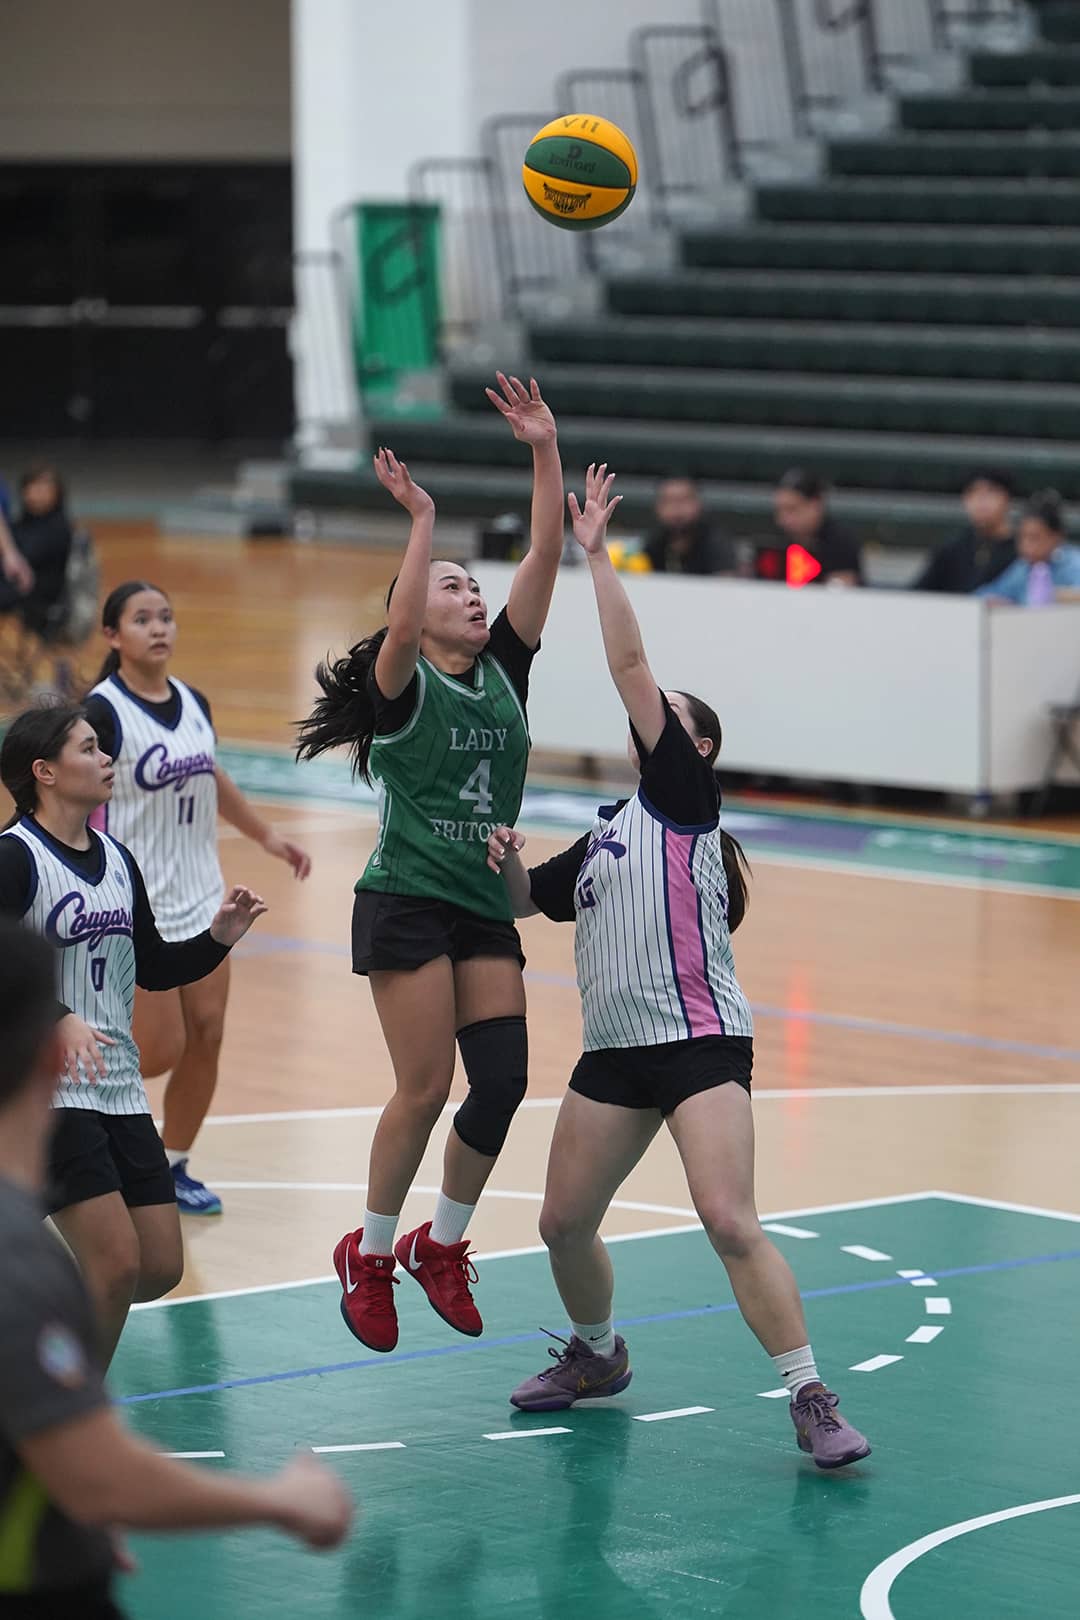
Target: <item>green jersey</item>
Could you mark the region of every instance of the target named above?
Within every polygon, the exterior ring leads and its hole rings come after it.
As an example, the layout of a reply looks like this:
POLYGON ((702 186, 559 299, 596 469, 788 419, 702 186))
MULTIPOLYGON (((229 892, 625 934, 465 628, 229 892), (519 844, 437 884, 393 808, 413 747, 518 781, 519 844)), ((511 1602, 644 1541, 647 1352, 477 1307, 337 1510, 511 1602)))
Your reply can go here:
POLYGON ((504 882, 487 867, 487 839, 500 824, 514 826, 520 807, 530 746, 524 704, 531 653, 517 637, 503 611, 493 624, 489 643, 465 678, 447 675, 421 656, 403 702, 389 703, 375 691, 378 721, 370 752, 370 768, 378 790, 379 832, 376 848, 356 888, 445 900, 483 916, 510 921, 512 914, 504 882))

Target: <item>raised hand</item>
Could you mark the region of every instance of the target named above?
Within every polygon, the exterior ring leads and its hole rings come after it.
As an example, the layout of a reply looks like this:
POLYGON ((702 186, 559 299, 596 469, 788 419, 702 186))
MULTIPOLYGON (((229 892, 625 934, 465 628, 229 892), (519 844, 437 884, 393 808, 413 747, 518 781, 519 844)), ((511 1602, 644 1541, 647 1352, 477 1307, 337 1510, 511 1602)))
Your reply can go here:
POLYGON ((567 500, 575 538, 586 554, 597 554, 604 548, 608 523, 622 497, 611 498, 610 493, 615 475, 607 473, 607 464, 591 464, 587 471, 584 510, 580 507, 575 493, 571 492, 567 500))
POLYGON ((410 514, 415 517, 435 510, 433 501, 429 494, 413 482, 406 464, 398 460, 391 450, 382 446, 372 460, 377 479, 410 514))
POLYGON ((528 388, 516 377, 509 378, 499 371, 496 378, 503 394, 490 387, 485 390, 488 398, 509 424, 517 441, 536 446, 556 443, 557 429, 553 414, 542 398, 538 383, 532 377, 528 388))
POLYGON ((231 948, 243 937, 255 921, 267 912, 268 908, 263 899, 244 886, 235 886, 228 892, 222 905, 210 926, 209 932, 216 942, 231 948))

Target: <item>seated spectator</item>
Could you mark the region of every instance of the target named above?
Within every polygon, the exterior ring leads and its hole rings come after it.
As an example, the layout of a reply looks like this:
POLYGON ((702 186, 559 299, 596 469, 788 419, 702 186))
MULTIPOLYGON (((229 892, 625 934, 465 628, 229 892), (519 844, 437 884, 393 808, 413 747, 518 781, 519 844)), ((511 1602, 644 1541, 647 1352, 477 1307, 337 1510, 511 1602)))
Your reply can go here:
POLYGON ((73 537, 73 527, 66 511, 64 490, 56 471, 48 465, 36 464, 25 473, 20 482, 21 509, 12 522, 12 533, 17 550, 33 574, 32 586, 17 604, 19 613, 28 629, 40 634, 46 630, 49 612, 62 597, 73 537))
POLYGON ((648 539, 645 549, 653 571, 694 575, 731 574, 735 572, 735 554, 730 542, 715 534, 705 514, 698 487, 692 477, 672 476, 661 481, 656 491, 655 512, 658 526, 648 539))
POLYGON ((827 502, 827 485, 819 475, 804 469, 792 468, 783 475, 774 494, 774 515, 776 523, 789 543, 802 546, 820 565, 820 573, 806 583, 840 586, 858 586, 863 584, 859 544, 854 536, 830 515, 827 502))
POLYGON ((975 595, 1022 605, 1039 605, 1080 594, 1080 547, 1068 543, 1061 497, 1052 489, 1033 496, 1022 513, 1017 548, 1020 556, 1000 576, 977 590, 975 595))
POLYGON ((5 481, 0 477, 0 613, 10 611, 30 590, 33 584, 33 572, 16 545, 10 529, 11 511, 8 487, 5 481))
POLYGON ((964 486, 962 500, 968 523, 956 536, 935 550, 913 588, 925 592, 969 594, 994 581, 1016 560, 1017 549, 1011 508, 1015 489, 1009 475, 997 469, 985 469, 972 476, 964 486))

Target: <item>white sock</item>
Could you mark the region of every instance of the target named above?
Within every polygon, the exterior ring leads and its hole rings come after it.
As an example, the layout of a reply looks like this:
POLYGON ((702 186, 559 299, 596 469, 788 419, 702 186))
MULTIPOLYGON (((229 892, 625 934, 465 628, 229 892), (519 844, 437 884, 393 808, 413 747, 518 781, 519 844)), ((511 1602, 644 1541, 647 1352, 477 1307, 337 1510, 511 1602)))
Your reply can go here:
POLYGON ((792 1399, 795 1399, 800 1389, 807 1384, 821 1382, 811 1346, 808 1344, 800 1348, 789 1351, 771 1358, 776 1369, 792 1399))
POLYGON ((443 1245, 458 1244, 464 1237, 468 1225, 476 1206, 453 1201, 440 1191, 429 1235, 433 1242, 443 1245))
POLYGON ((398 1215, 384 1216, 365 1209, 362 1235, 360 1249, 361 1254, 374 1254, 380 1256, 390 1256, 393 1251, 394 1240, 399 1219, 398 1215))
POLYGON ((166 1149, 166 1154, 170 1168, 171 1169, 187 1160, 190 1150, 184 1150, 166 1149))
POLYGON ((599 1323, 581 1323, 575 1322, 571 1324, 574 1335, 585 1343, 593 1353, 602 1356, 612 1356, 615 1352, 615 1339, 612 1316, 599 1323))

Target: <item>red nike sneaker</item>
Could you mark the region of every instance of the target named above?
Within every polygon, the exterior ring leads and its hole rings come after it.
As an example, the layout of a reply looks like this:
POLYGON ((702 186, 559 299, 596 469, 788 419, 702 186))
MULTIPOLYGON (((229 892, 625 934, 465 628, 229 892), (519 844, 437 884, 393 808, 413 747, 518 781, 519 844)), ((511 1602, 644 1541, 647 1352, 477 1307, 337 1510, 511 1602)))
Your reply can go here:
POLYGON ((340 1306, 342 1318, 352 1334, 369 1349, 379 1352, 391 1352, 398 1343, 398 1323, 393 1294, 395 1262, 393 1256, 361 1255, 359 1246, 363 1228, 344 1236, 335 1248, 333 1262, 343 1290, 340 1306))
POLYGON ((477 1273, 469 1257, 468 1239, 452 1245, 442 1245, 431 1240, 429 1222, 399 1239, 395 1247, 395 1256, 408 1273, 420 1284, 437 1314, 449 1325, 462 1334, 475 1337, 483 1332, 483 1324, 470 1290, 470 1284, 477 1281, 477 1273))

